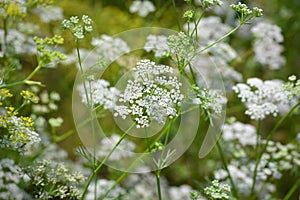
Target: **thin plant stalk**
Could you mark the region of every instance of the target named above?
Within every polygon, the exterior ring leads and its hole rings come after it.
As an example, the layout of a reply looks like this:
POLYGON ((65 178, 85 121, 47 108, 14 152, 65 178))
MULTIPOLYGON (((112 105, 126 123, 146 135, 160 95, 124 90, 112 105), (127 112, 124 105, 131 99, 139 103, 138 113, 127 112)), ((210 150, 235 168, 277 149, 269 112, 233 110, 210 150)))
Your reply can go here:
MULTIPOLYGON (((172 0, 173 7, 176 14, 177 14, 177 11, 176 4, 175 0, 172 0)), ((179 30, 181 30, 181 26, 179 21, 177 17, 176 18, 176 22, 179 30)))
MULTIPOLYGON (((93 108, 93 100, 91 92, 91 89, 89 93, 87 90, 86 81, 85 83, 84 77, 83 79, 83 83, 85 94, 86 97, 89 110, 90 117, 92 118, 91 123, 92 129, 93 143, 93 172, 95 171, 97 163, 96 160, 96 139, 95 126, 93 116, 94 115, 93 108), (89 97, 90 94, 90 99, 89 97)), ((82 62, 79 49, 79 43, 78 39, 75 39, 76 43, 76 48, 78 61, 80 68, 80 69, 83 78, 84 76, 84 72, 83 69, 82 62)), ((94 197, 94 200, 98 199, 97 198, 97 181, 98 181, 97 177, 97 173, 93 176, 95 176, 94 197)), ((91 88, 91 86, 89 87, 91 88)))
POLYGON ((94 169, 87 182, 84 188, 82 195, 80 199, 83 200, 87 192, 87 190, 91 182, 95 176, 99 171, 104 164, 110 157, 111 155, 116 149, 119 145, 124 139, 128 134, 130 130, 134 127, 135 124, 132 124, 128 129, 121 137, 115 145, 110 151, 99 165, 94 169))
POLYGON ((1 85, 0 88, 8 88, 16 86, 25 84, 32 85, 36 85, 43 86, 43 84, 42 83, 37 81, 33 81, 31 80, 42 67, 41 63, 39 61, 39 56, 37 56, 38 63, 39 63, 37 67, 24 79, 22 81, 18 81, 13 83, 1 85))
POLYGON ((256 131, 257 137, 256 135, 256 140, 255 155, 257 156, 259 152, 260 140, 260 132, 261 120, 259 119, 257 124, 256 131))
POLYGON ((232 34, 240 28, 243 24, 242 23, 238 23, 240 24, 236 26, 236 27, 231 30, 226 34, 217 40, 213 42, 204 48, 194 53, 193 56, 190 57, 189 60, 188 60, 183 68, 183 69, 193 60, 195 56, 199 55, 203 52, 212 47, 218 43, 222 41, 232 34))
POLYGON ((161 190, 160 179, 160 171, 156 171, 155 173, 157 186, 158 198, 160 200, 162 200, 161 190))
POLYGON ((292 196, 294 193, 295 192, 299 189, 300 185, 300 179, 298 179, 298 180, 288 192, 287 195, 282 199, 285 200, 290 200, 292 196))
MULTIPOLYGON (((134 167, 136 161, 140 160, 146 155, 145 153, 149 152, 149 148, 147 148, 140 157, 133 161, 129 167, 123 172, 115 182, 106 192, 101 199, 102 200, 104 200, 116 185, 126 176, 131 168, 134 167)), ((154 139, 156 140, 151 144, 154 144, 162 138, 167 130, 169 130, 170 125, 171 127, 171 122, 160 134, 158 138, 154 139)), ((172 120, 175 120, 179 117, 176 117, 172 120)))
POLYGON ((217 144, 218 151, 221 157, 222 162, 226 171, 228 175, 229 180, 231 184, 233 192, 233 195, 237 198, 239 198, 238 190, 234 182, 230 172, 228 168, 228 165, 224 154, 221 146, 219 142, 219 139, 216 144, 217 144))
POLYGON ((205 51, 218 43, 222 41, 230 35, 239 29, 242 25, 241 22, 239 25, 234 28, 226 34, 220 38, 204 48, 197 52, 196 54, 199 54, 205 51))
POLYGON ((196 42, 197 40, 198 42, 198 26, 200 22, 204 16, 206 10, 204 9, 197 21, 194 22, 195 24, 194 30, 192 31, 191 35, 192 37, 195 31, 196 42))
POLYGON ((268 146, 269 142, 277 130, 281 125, 294 111, 300 104, 300 100, 296 105, 292 107, 288 113, 279 120, 269 134, 263 147, 260 153, 257 158, 255 165, 253 176, 253 178, 251 190, 250 196, 253 196, 256 182, 256 179, 258 167, 260 163, 262 157, 264 153, 268 146))
POLYGON ((159 200, 162 200, 161 187, 160 178, 160 174, 163 167, 162 165, 161 167, 163 156, 164 156, 165 148, 168 142, 170 133, 170 130, 173 124, 173 119, 170 123, 170 127, 169 125, 167 129, 166 139, 165 137, 164 147, 161 153, 160 159, 158 163, 159 163, 157 167, 158 167, 158 170, 155 171, 156 181, 157 185, 157 189, 159 200))

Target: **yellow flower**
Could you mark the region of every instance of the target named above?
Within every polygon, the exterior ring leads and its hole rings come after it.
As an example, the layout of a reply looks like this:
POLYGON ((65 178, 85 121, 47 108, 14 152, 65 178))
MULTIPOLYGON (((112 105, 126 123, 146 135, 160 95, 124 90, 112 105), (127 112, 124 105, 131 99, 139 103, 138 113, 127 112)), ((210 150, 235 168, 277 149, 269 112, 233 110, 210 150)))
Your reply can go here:
POLYGON ((20 94, 28 103, 32 102, 34 103, 38 103, 38 97, 32 92, 24 90, 22 90, 20 94))
POLYGON ((28 117, 24 117, 22 116, 19 118, 21 118, 23 122, 26 127, 31 127, 35 124, 34 123, 32 119, 33 118, 28 117))
POLYGON ((4 88, 5 89, 0 89, 0 98, 4 99, 8 97, 12 97, 13 96, 10 92, 9 90, 4 88))

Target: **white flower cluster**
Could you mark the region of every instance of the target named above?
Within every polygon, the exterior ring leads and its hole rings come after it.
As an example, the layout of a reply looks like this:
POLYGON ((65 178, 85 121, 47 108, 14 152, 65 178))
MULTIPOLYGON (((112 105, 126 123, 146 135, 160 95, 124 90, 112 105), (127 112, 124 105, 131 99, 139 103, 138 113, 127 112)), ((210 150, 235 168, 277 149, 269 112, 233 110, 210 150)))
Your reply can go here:
MULTIPOLYGON (((40 93, 39 98, 40 99, 39 104, 34 104, 32 105, 33 113, 38 114, 44 114, 48 113, 52 111, 56 111, 58 109, 57 102, 60 101, 60 96, 58 92, 53 91, 50 93, 49 93, 45 90, 40 93)), ((38 89, 35 91, 38 92, 38 89)))
MULTIPOLYGON (((123 139, 121 143, 119 145, 117 149, 113 152, 109 158, 109 160, 116 161, 120 160, 124 158, 130 157, 131 155, 130 153, 134 152, 135 148, 136 147, 134 143, 125 139, 123 139)), ((115 134, 114 134, 109 137, 107 137, 101 140, 99 147, 99 151, 97 151, 97 157, 102 157, 103 159, 106 155, 110 154, 109 153, 121 138, 119 135, 115 134)))
MULTIPOLYGON (((269 169, 273 172, 266 173, 266 175, 272 176, 272 177, 277 179, 281 178, 281 173, 288 170, 291 170, 296 167, 300 169, 300 158, 299 147, 293 144, 282 144, 278 142, 276 142, 270 141, 267 148, 265 153, 263 154, 259 167, 258 166, 259 171, 263 171, 267 169, 269 169)), ((263 141, 264 144, 267 141, 263 141)))
POLYGON ((192 38, 183 32, 180 32, 176 35, 172 35, 168 37, 167 42, 168 42, 167 45, 169 46, 171 53, 176 54, 179 58, 180 59, 186 59, 192 55, 192 53, 194 53, 196 49, 196 45, 193 39, 194 38, 192 38))
MULTIPOLYGON (((152 200, 158 198, 157 190, 152 189, 156 187, 156 176, 152 173, 143 173, 139 174, 130 174, 127 178, 122 185, 122 187, 118 184, 112 190, 105 199, 111 200, 115 199, 130 200, 152 200)), ((175 187, 176 186, 169 186, 167 180, 163 177, 161 177, 160 180, 162 196, 164 199, 173 200, 190 200, 190 192, 194 191, 191 186, 187 185, 183 185, 175 187)), ((103 198, 104 193, 115 183, 113 180, 101 179, 103 178, 97 180, 97 199, 103 198)), ((95 187, 95 182, 92 182, 89 188, 85 199, 90 200, 94 200, 95 191, 94 193, 95 187)), ((146 166, 142 166, 140 171, 149 171, 146 166)), ((198 194, 198 200, 203 200, 207 199, 198 194)))
POLYGON ((282 35, 280 27, 264 22, 260 22, 262 23, 259 23, 251 29, 252 32, 256 38, 254 44, 255 59, 261 64, 265 66, 267 66, 271 69, 278 69, 283 65, 285 64, 285 59, 281 54, 284 50, 283 46, 278 43, 283 43, 284 39, 282 35))
POLYGON ((218 180, 213 180, 210 186, 204 188, 204 193, 209 197, 212 199, 229 199, 231 190, 229 186, 230 185, 224 184, 220 184, 218 180))
MULTIPOLYGON (((158 199, 158 197, 157 190, 153 190, 157 184, 155 175, 152 173, 144 173, 142 174, 131 174, 125 184, 125 188, 130 192, 125 196, 124 195, 124 200, 138 200, 142 199, 145 200, 149 200, 158 199)), ((168 195, 168 184, 167 180, 163 177, 160 178, 162 197, 167 197, 168 195)), ((142 166, 141 167, 140 171, 149 171, 148 167, 142 166)), ((170 199, 172 198, 163 198, 166 199, 170 199)))
MULTIPOLYGON (((203 55, 199 56, 196 56, 192 61, 194 68, 194 72, 196 76, 198 86, 199 85, 204 85, 213 86, 215 82, 221 74, 224 82, 225 88, 225 89, 229 91, 235 83, 235 82, 239 82, 242 81, 242 75, 233 68, 229 66, 225 60, 220 56, 208 55, 203 55)), ((188 68, 185 70, 189 70, 188 68)))
MULTIPOLYGON (((96 188, 97 192, 97 196, 95 199, 95 191, 94 193, 95 187, 95 182, 92 182, 88 190, 87 194, 85 198, 87 200, 101 199, 106 192, 115 182, 111 180, 102 179, 98 179, 97 182, 96 188)), ((117 185, 109 194, 105 199, 110 200, 119 199, 124 196, 124 195, 126 192, 124 189, 117 185)))
MULTIPOLYGON (((212 16, 204 18, 203 18, 200 22, 197 27, 197 35, 199 39, 199 43, 203 45, 206 45, 220 38, 224 35, 230 30, 230 26, 226 25, 227 24, 222 23, 221 18, 216 16, 212 16)), ((193 30, 195 27, 195 23, 190 23, 190 30, 193 30)), ((186 23, 183 28, 187 31, 188 30, 188 26, 186 23)))
POLYGON ((151 1, 147 0, 139 1, 141 0, 134 0, 129 9, 130 13, 138 13, 138 15, 142 17, 146 17, 150 12, 154 12, 155 11, 155 7, 151 1))
POLYGON ((245 114, 250 116, 251 119, 258 120, 264 119, 267 115, 271 114, 276 117, 279 111, 279 106, 288 105, 289 100, 288 99, 288 91, 282 91, 282 87, 283 83, 278 80, 271 80, 263 81, 258 78, 250 78, 247 80, 247 84, 239 83, 232 88, 234 92, 238 94, 238 96, 241 100, 241 101, 245 103, 247 107, 245 114))
POLYGON ((300 79, 297 80, 297 77, 295 75, 291 75, 290 77, 289 75, 288 82, 284 84, 283 89, 284 91, 288 91, 289 93, 289 94, 288 98, 291 99, 299 99, 300 95, 300 79))
POLYGON ((114 87, 110 87, 110 83, 107 81, 103 79, 95 79, 97 80, 85 81, 86 91, 83 84, 79 85, 78 88, 79 93, 81 97, 83 103, 94 108, 97 106, 103 106, 104 109, 110 110, 114 110, 120 91, 114 87))
POLYGON ((34 23, 28 22, 21 22, 17 24, 17 30, 18 30, 22 33, 23 33, 27 35, 33 35, 37 33, 40 29, 39 25, 34 23))
MULTIPOLYGON (((169 188, 169 195, 170 199, 175 200, 190 200, 190 192, 194 191, 193 190, 191 186, 187 185, 183 185, 176 187, 177 186, 173 186, 169 188)), ((201 200, 199 196, 198 197, 197 199, 201 200)))
POLYGON ((90 33, 93 29, 93 25, 92 27, 93 22, 91 18, 88 18, 90 17, 86 15, 82 15, 81 19, 77 16, 72 16, 68 19, 64 19, 61 24, 62 24, 63 28, 68 29, 72 32, 73 36, 77 39, 83 39, 87 33, 90 33))
POLYGON ((31 181, 30 182, 32 188, 36 189, 33 191, 35 199, 77 199, 80 197, 79 186, 81 182, 85 179, 81 173, 77 172, 71 172, 68 168, 64 163, 58 163, 48 160, 42 160, 24 169, 24 170, 29 177, 31 181))
POLYGON ((22 180, 22 179, 26 182, 24 174, 22 174, 22 172, 19 166, 15 164, 14 160, 13 160, 7 158, 0 160, 0 199, 9 199, 13 200, 26 199, 28 198, 28 194, 25 193, 18 185, 22 180))
POLYGON ((165 118, 172 118, 178 116, 177 107, 180 106, 184 97, 181 93, 180 88, 182 85, 174 74, 174 70, 168 66, 162 65, 158 65, 151 61, 146 59, 147 60, 141 60, 133 70, 134 72, 134 80, 128 80, 125 90, 120 96, 119 102, 123 104, 116 107, 115 116, 121 116, 124 120, 129 114, 136 125, 137 128, 149 127, 152 120, 154 120, 160 124, 164 124, 165 118))
POLYGON ((68 159, 68 153, 63 149, 56 144, 48 144, 47 149, 48 150, 44 152, 38 157, 41 159, 49 160, 57 162, 66 162, 68 159))
MULTIPOLYGON (((228 89, 232 87, 235 82, 243 81, 242 80, 242 75, 237 71, 229 65, 230 62, 237 58, 237 53, 229 44, 221 42, 217 44, 209 49, 208 50, 209 57, 213 62, 216 66, 216 71, 221 74, 225 84, 226 89, 228 89)), ((211 71, 211 65, 208 69, 209 73, 213 73, 211 71)))
MULTIPOLYGON (((254 166, 254 163, 246 164, 244 164, 238 161, 233 161, 228 165, 228 169, 233 180, 240 193, 245 195, 245 197, 249 195, 251 191, 251 187, 253 182, 252 178, 254 166)), ((270 198, 270 193, 274 193, 275 187, 272 183, 263 181, 265 177, 261 172, 257 177, 258 180, 256 185, 255 188, 259 197, 259 199, 268 199, 269 196, 270 198)), ((215 179, 222 180, 227 180, 223 182, 229 184, 230 184, 227 178, 228 178, 228 172, 223 169, 214 172, 214 175, 215 179)))
POLYGON ((210 53, 215 57, 217 57, 227 62, 229 62, 237 58, 237 53, 229 44, 222 42, 220 42, 208 49, 209 53, 210 53))
POLYGON ((38 143, 41 141, 39 134, 35 131, 33 127, 32 128, 33 123, 31 119, 27 117, 20 117, 7 115, 1 116, 1 113, 0 115, 0 127, 4 127, 8 131, 8 135, 4 135, 2 140, 1 138, 0 141, 0 146, 8 147, 12 147, 20 152, 22 152, 26 149, 22 148, 26 145, 30 145, 38 143))
POLYGON ((34 10, 35 13, 39 14, 40 18, 42 22, 48 23, 52 21, 55 21, 63 19, 63 11, 60 7, 54 6, 49 6, 45 7, 42 7, 34 10))
POLYGON ((220 6, 224 3, 222 1, 218 0, 195 0, 195 4, 197 4, 203 6, 205 8, 207 8, 215 6, 220 6))
POLYGON ((6 123, 11 124, 15 127, 9 130, 10 134, 23 133, 25 133, 26 137, 29 141, 29 143, 39 143, 41 140, 39 134, 36 132, 31 128, 26 126, 26 121, 25 121, 21 118, 15 116, 11 116, 13 117, 7 119, 6 123))
POLYGON ((150 52, 150 51, 154 51, 155 53, 155 57, 162 57, 166 55, 170 50, 169 51, 169 47, 167 43, 167 37, 163 35, 149 35, 147 38, 147 40, 144 47, 145 51, 150 52))
MULTIPOLYGON (((212 8, 212 12, 217 16, 223 16, 221 17, 228 15, 234 14, 234 12, 230 7, 230 5, 235 3, 237 1, 233 0, 225 0, 227 1, 222 1, 222 6, 215 6, 212 8)), ((195 2, 197 1, 201 1, 199 0, 195 0, 195 2)))
POLYGON ((120 38, 114 38, 107 35, 101 35, 100 38, 93 38, 91 43, 95 48, 96 53, 106 62, 111 62, 113 61, 122 55, 130 52, 130 48, 127 43, 120 38))
MULTIPOLYGON (((27 36, 19 31, 14 29, 10 29, 7 35, 6 41, 7 39, 7 44, 11 46, 14 50, 16 54, 35 54, 36 52, 36 45, 33 39, 27 36)), ((4 30, 0 29, 0 43, 3 44, 4 44, 4 30)))
POLYGON ((223 106, 227 103, 227 99, 224 95, 223 97, 221 91, 217 90, 210 90, 206 88, 202 88, 204 89, 198 89, 198 91, 196 93, 196 99, 195 97, 192 101, 194 105, 195 104, 200 105, 203 110, 208 111, 210 112, 208 113, 220 114, 222 111, 223 106))
POLYGON ((244 124, 240 122, 236 122, 232 124, 227 124, 223 125, 222 129, 223 131, 223 139, 226 141, 232 141, 236 140, 241 144, 244 146, 248 145, 255 146, 256 144, 256 128, 253 126, 249 124, 244 124))

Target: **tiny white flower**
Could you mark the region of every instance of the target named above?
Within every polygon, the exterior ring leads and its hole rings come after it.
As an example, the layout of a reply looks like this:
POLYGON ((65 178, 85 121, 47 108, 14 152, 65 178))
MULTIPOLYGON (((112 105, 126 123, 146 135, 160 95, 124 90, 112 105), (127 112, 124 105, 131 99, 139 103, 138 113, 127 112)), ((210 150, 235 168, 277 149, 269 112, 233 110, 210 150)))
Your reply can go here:
POLYGON ((282 53, 284 49, 282 45, 279 44, 283 42, 284 39, 280 28, 281 27, 264 22, 260 22, 262 23, 259 23, 250 30, 254 34, 255 38, 254 46, 255 58, 259 63, 265 66, 267 66, 271 69, 278 69, 283 65, 285 64, 285 58, 280 54, 282 53))
POLYGON ((137 128, 149 127, 153 120, 160 124, 164 124, 166 118, 175 118, 178 114, 177 107, 180 106, 183 96, 180 91, 181 85, 176 76, 173 76, 173 69, 164 65, 157 65, 149 60, 141 60, 133 70, 133 80, 128 80, 124 92, 120 94, 120 98, 119 101, 121 105, 116 106, 115 111, 115 116, 120 116, 125 119, 129 115, 135 122, 137 128))
POLYGON ((97 106, 103 106, 104 109, 110 110, 114 110, 116 106, 117 99, 119 95, 120 92, 115 88, 114 87, 110 87, 110 83, 107 81, 103 79, 95 79, 97 80, 87 81, 85 82, 86 88, 86 92, 83 84, 82 84, 78 86, 78 90, 82 99, 82 102, 87 105, 91 106, 91 108, 95 108, 97 106))
POLYGON ((170 49, 167 43, 167 37, 163 35, 149 35, 145 44, 144 48, 147 52, 154 51, 155 53, 155 57, 162 57, 167 54, 170 50, 168 49, 170 49))
POLYGON ((250 78, 247 80, 247 84, 242 83, 238 83, 237 85, 232 88, 235 93, 237 93, 242 102, 244 102, 247 107, 245 114, 250 116, 251 119, 255 120, 264 119, 267 115, 271 115, 276 116, 279 112, 279 108, 284 105, 288 105, 289 102, 288 97, 288 92, 282 91, 282 87, 283 83, 278 80, 271 80, 263 81, 258 78, 250 78))
POLYGON ((98 55, 99 56, 106 62, 111 62, 118 58, 122 55, 130 52, 130 48, 127 43, 120 38, 113 38, 107 35, 104 34, 99 37, 101 38, 93 38, 91 44, 96 48, 95 50, 98 55))
POLYGON ((146 17, 150 12, 154 12, 155 11, 155 7, 151 1, 146 0, 142 1, 138 0, 134 0, 132 4, 129 9, 130 13, 135 13, 137 12, 139 16, 144 17, 146 17))
POLYGON ((42 7, 34 10, 35 13, 39 14, 40 17, 42 22, 48 23, 52 21, 55 21, 63 19, 63 11, 60 7, 54 6, 48 6, 46 7, 42 7))

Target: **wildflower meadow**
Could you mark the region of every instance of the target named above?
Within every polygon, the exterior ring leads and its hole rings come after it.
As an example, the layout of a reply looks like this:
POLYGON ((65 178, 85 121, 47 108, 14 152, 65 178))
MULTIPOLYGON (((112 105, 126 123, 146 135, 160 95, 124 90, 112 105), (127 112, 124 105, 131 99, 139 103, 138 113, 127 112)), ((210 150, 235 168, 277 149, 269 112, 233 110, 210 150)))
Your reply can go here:
POLYGON ((116 0, 0 0, 0 199, 9 200, 55 199, 72 200, 300 200, 300 84, 299 62, 300 0, 281 1, 277 0, 264 1, 260 0, 116 0))

